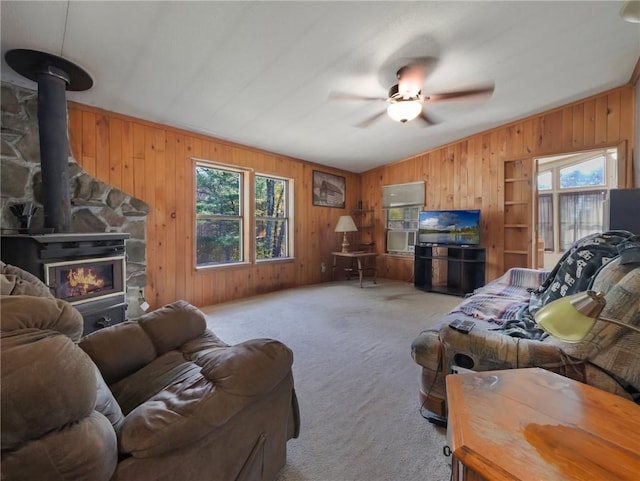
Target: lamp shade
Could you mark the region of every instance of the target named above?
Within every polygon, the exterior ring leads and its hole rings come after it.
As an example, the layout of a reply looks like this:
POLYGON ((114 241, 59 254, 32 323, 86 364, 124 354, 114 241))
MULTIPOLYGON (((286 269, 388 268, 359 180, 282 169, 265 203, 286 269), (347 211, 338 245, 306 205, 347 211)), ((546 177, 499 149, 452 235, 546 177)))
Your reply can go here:
POLYGON ((336 226, 335 232, 353 232, 357 231, 357 227, 351 216, 346 215, 340 217, 336 226))
POLYGON ((393 120, 403 123, 415 119, 420 113, 422 109, 422 103, 416 100, 400 100, 390 104, 387 109, 388 114, 393 120))
POLYGON ((578 342, 584 339, 593 328, 597 319, 605 305, 603 294, 590 291, 586 291, 558 299, 546 305, 535 314, 535 319, 538 326, 553 336, 568 342, 578 342))

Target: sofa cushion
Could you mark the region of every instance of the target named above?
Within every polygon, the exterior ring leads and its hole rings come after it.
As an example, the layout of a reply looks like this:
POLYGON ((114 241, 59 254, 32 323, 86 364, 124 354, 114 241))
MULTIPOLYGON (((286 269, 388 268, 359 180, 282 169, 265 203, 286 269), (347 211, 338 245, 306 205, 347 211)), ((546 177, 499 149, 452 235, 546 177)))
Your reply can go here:
POLYGON ((176 301, 141 317, 93 332, 81 340, 80 347, 88 353, 100 370, 107 384, 111 385, 121 380, 147 365, 157 357, 180 346, 204 333, 206 328, 206 322, 204 316, 198 309, 184 301, 176 301), (121 354, 114 357, 114 351, 121 354))
POLYGON ((148 336, 138 323, 133 321, 127 321, 96 331, 86 336, 80 341, 79 345, 91 358, 100 370, 105 381, 110 385, 133 373, 155 359, 157 355, 155 348, 148 336))
POLYGON ((640 234, 633 237, 618 245, 617 249, 620 255, 621 260, 621 264, 636 264, 640 263, 640 234))
POLYGON ((548 275, 547 271, 519 268, 512 268, 499 278, 474 291, 473 295, 464 299, 450 314, 462 313, 475 319, 492 323, 498 326, 511 319, 515 319, 523 306, 528 305, 532 290, 539 287, 548 275))
POLYGON ((184 383, 195 374, 199 374, 201 368, 194 363, 187 360, 180 351, 174 350, 160 356, 132 374, 111 385, 111 390, 123 412, 126 416, 135 408, 153 397, 164 389, 176 383, 184 383))
POLYGON ((630 272, 640 267, 640 264, 623 264, 620 256, 601 268, 596 274, 593 279, 589 289, 606 294, 626 276, 630 272))
POLYGON ((114 386, 113 391, 126 412, 129 406, 135 404, 134 398, 146 398, 150 388, 141 386, 141 379, 148 383, 151 378, 157 392, 132 410, 126 417, 121 430, 120 443, 121 452, 131 454, 135 457, 159 456, 188 444, 195 443, 216 428, 225 424, 234 416, 272 390, 290 374, 293 357, 292 353, 284 344, 272 340, 258 339, 245 342, 233 347, 222 347, 210 350, 207 355, 201 358, 202 366, 183 359, 178 351, 171 351, 153 361, 150 365, 114 386))
POLYGON ((533 314, 546 304, 563 297, 587 290, 597 272, 610 261, 618 256, 617 246, 633 236, 629 231, 611 231, 592 235, 577 241, 565 254, 558 263, 546 281, 532 294, 528 312, 533 314))
POLYGON ((206 321, 203 313, 194 306, 184 301, 176 301, 152 312, 144 315, 136 320, 150 338, 158 354, 162 354, 178 347, 190 340, 195 338, 204 332, 206 328, 206 321))

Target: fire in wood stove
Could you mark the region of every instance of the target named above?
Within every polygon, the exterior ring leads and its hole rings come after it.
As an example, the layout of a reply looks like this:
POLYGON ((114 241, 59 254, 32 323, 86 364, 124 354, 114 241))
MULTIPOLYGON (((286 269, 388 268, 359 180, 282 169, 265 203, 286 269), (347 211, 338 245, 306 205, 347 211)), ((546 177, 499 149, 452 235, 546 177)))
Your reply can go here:
POLYGON ((48 282, 54 291, 55 296, 73 303, 104 297, 123 292, 124 288, 123 276, 123 269, 124 257, 118 257, 57 263, 47 265, 47 277, 56 282, 48 282))
POLYGON ((91 267, 86 268, 82 267, 65 269, 60 269, 60 275, 66 279, 61 279, 61 293, 64 298, 76 297, 99 292, 105 288, 105 286, 109 289, 113 287, 112 276, 112 269, 108 266, 101 266, 93 268, 91 267))

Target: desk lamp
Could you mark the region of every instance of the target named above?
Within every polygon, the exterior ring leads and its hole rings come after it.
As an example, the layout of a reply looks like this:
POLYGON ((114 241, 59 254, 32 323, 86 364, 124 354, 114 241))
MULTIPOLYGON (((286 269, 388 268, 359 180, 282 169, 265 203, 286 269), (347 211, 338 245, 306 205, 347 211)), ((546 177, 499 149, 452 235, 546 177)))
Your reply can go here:
POLYGON ((545 306, 535 314, 535 320, 540 327, 551 335, 567 342, 578 342, 584 339, 592 329, 598 320, 611 323, 640 333, 640 328, 609 318, 600 315, 606 304, 603 292, 587 291, 558 299, 545 306))
POLYGON ((351 216, 346 215, 340 217, 336 226, 335 232, 340 232, 344 233, 343 237, 342 248, 342 253, 349 253, 349 243, 347 239, 347 232, 353 232, 357 231, 357 227, 351 216))

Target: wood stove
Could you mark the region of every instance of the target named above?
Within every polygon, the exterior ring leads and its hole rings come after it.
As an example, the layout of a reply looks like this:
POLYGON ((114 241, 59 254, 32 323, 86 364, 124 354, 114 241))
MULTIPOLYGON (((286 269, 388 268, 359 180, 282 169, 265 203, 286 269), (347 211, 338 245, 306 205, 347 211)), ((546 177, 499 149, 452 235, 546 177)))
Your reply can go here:
POLYGON ((84 335, 104 327, 124 321, 126 317, 126 262, 125 241, 130 235, 118 233, 71 234, 57 234, 29 235, 7 235, 1 237, 2 247, 1 256, 3 261, 21 268, 33 274, 46 283, 55 297, 66 300, 72 304, 82 313, 84 321, 84 335))
MULTIPOLYGON (((84 320, 84 334, 126 320, 126 264, 125 241, 130 235, 118 233, 67 233, 72 231, 70 193, 68 178, 68 140, 66 90, 83 91, 92 87, 94 81, 83 68, 65 59, 45 52, 24 49, 6 51, 5 59, 12 68, 25 77, 38 83, 38 123, 40 147, 44 217, 44 231, 36 233, 27 229, 28 234, 2 235, 0 257, 3 261, 21 268, 35 275, 47 284, 54 296, 69 301, 82 313, 84 320)), ((12 210, 23 221, 33 213, 30 205, 25 213, 24 206, 12 210)))

